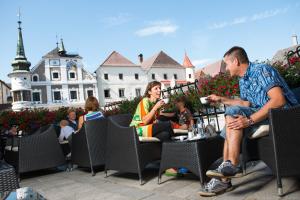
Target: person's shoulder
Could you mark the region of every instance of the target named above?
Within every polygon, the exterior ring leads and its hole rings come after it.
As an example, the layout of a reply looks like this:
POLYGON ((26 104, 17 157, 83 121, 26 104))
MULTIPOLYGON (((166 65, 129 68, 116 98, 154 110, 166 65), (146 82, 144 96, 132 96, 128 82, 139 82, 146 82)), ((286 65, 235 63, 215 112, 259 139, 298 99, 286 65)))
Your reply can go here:
POLYGON ((254 74, 267 76, 274 73, 276 70, 270 65, 266 63, 252 63, 252 71, 254 74))

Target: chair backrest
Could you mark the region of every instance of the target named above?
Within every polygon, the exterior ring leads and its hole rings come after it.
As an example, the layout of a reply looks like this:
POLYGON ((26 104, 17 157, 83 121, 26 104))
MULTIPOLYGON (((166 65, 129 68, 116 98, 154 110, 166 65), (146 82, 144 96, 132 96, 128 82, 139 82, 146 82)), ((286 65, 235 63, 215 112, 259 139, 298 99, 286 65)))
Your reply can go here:
POLYGON ((90 158, 92 166, 104 165, 105 163, 105 153, 107 138, 107 119, 105 118, 101 118, 97 119, 88 121, 85 122, 85 129, 90 158))
POLYGON ((300 105, 294 107, 286 109, 274 109, 270 110, 269 115, 271 130, 270 134, 271 134, 274 142, 275 152, 275 159, 277 160, 278 166, 279 171, 287 172, 286 176, 289 174, 293 174, 297 173, 300 174, 299 168, 300 148, 299 149, 300 143, 300 124, 299 126, 300 118, 300 105))
POLYGON ((300 104, 300 87, 293 89, 292 91, 294 94, 299 104, 300 104))
POLYGON ((127 127, 129 127, 130 123, 131 123, 132 117, 130 114, 120 114, 118 115, 114 115, 109 117, 111 120, 120 126, 127 127))

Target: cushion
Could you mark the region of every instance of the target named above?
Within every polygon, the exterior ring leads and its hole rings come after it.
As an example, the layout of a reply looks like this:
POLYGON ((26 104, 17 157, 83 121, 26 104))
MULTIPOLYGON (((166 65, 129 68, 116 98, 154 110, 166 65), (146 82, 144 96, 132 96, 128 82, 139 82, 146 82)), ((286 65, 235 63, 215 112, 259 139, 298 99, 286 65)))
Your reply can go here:
POLYGON ((154 137, 139 137, 139 141, 142 142, 160 142, 160 140, 158 138, 154 137))
POLYGON ((259 126, 257 130, 250 136, 250 140, 251 139, 259 138, 265 136, 269 134, 269 125, 263 125, 259 126))
POLYGON ((62 140, 64 141, 59 141, 60 144, 68 144, 70 142, 67 140, 62 140))
POLYGON ((173 129, 174 134, 187 134, 188 132, 188 130, 178 129, 173 129))
POLYGON ((18 147, 7 146, 6 145, 5 150, 17 152, 18 151, 18 147))

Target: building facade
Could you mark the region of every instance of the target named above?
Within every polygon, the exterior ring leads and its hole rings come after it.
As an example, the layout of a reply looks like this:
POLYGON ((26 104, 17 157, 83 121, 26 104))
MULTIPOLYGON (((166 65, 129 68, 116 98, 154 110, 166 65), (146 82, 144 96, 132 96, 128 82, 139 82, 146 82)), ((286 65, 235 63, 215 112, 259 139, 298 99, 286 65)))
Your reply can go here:
POLYGON ((4 81, 0 80, 0 104, 6 104, 11 103, 11 91, 10 93, 11 87, 7 85, 4 81))
POLYGON ((47 108, 64 106, 75 107, 83 107, 88 96, 94 96, 98 98, 98 93, 96 77, 92 74, 86 71, 83 64, 81 55, 75 54, 67 53, 65 49, 62 39, 58 48, 58 46, 42 57, 42 59, 36 66, 31 69, 32 107, 49 107, 47 108))
POLYGON ((96 71, 99 97, 100 103, 102 106, 109 103, 126 99, 132 99, 136 97, 141 96, 144 94, 148 82, 156 80, 162 83, 162 89, 185 83, 194 81, 194 68, 186 54, 185 56, 183 66, 162 51, 145 60, 144 59, 142 54, 139 55, 139 64, 134 63, 116 51, 113 51, 98 68, 96 71))

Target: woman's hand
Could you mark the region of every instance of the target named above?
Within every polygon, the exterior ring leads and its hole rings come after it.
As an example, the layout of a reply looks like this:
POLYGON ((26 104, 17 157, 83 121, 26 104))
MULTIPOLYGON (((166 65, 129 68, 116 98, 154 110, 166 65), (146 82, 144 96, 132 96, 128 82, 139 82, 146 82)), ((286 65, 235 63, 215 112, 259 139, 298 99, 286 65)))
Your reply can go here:
POLYGON ((160 108, 165 104, 163 100, 159 100, 155 105, 153 108, 155 112, 156 111, 160 108))
POLYGON ((248 118, 242 115, 236 115, 236 117, 231 121, 227 124, 227 127, 231 129, 237 130, 242 129, 249 127, 249 123, 248 118))

